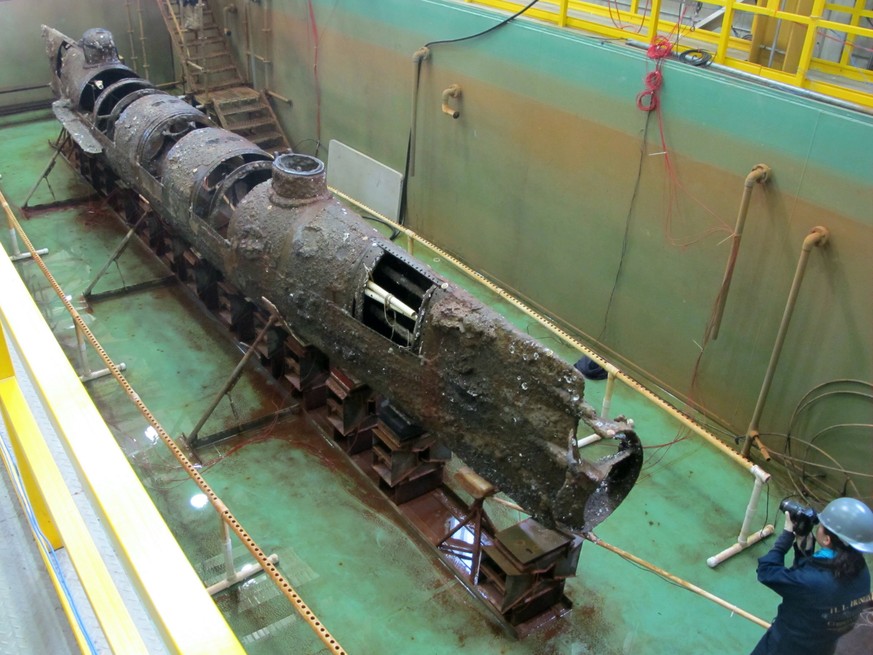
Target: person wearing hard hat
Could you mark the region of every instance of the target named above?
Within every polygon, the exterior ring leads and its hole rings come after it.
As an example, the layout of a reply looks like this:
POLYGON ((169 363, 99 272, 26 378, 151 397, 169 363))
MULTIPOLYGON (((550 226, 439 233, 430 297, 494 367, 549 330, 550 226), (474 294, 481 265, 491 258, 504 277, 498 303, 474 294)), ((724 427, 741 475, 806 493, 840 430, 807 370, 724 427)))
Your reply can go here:
POLYGON ((804 537, 797 539, 790 514, 785 512, 785 528, 769 552, 758 560, 757 576, 759 581, 783 597, 775 620, 750 655, 833 655, 838 638, 851 630, 861 612, 871 605, 871 577, 862 553, 873 553, 873 511, 861 501, 853 498, 838 498, 828 504, 819 515, 814 537, 820 548, 814 553, 814 543, 804 537), (795 554, 794 564, 789 568, 785 567, 784 558, 793 543, 795 554))

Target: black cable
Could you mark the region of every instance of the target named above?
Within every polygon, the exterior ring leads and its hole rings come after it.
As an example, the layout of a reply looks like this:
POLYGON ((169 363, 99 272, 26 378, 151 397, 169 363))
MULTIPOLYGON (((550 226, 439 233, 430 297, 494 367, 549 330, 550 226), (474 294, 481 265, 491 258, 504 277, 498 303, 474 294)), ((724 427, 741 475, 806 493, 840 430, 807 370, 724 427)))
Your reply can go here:
MULTIPOLYGON (((530 3, 515 13, 496 24, 480 32, 463 37, 431 41, 425 44, 424 48, 429 48, 435 45, 458 43, 486 35, 504 26, 527 11, 541 0, 532 0, 530 3)), ((412 151, 412 124, 410 126, 404 169, 404 173, 401 185, 401 197, 398 224, 405 225, 408 211, 408 181, 412 151)), ((416 60, 416 66, 413 101, 415 102, 418 94, 422 62, 425 57, 421 57, 416 60)))
POLYGON ((702 49, 691 49, 682 52, 678 57, 679 60, 690 65, 697 67, 706 67, 712 62, 713 58, 712 54, 702 49))
POLYGON ((608 320, 612 305, 622 271, 629 240, 629 234, 632 215, 636 202, 640 186, 643 165, 646 154, 647 135, 649 127, 650 118, 654 112, 646 112, 646 117, 643 130, 637 174, 629 207, 626 218, 619 263, 615 276, 608 302, 601 329, 596 340, 601 341, 608 324, 608 320))
POLYGON ((365 214, 361 214, 362 218, 384 225, 392 229, 392 233, 389 240, 393 241, 399 236, 401 232, 396 228, 388 222, 378 217, 370 215, 365 214))
POLYGON ((313 156, 317 157, 319 151, 321 147, 320 141, 315 138, 305 138, 292 145, 292 149, 297 152, 299 147, 305 143, 312 142, 315 146, 315 151, 313 156))
POLYGON ((425 44, 425 47, 430 47, 439 44, 443 44, 456 43, 483 36, 502 27, 527 11, 541 0, 532 0, 529 4, 524 7, 511 16, 481 32, 473 34, 468 36, 451 39, 433 41, 425 44))

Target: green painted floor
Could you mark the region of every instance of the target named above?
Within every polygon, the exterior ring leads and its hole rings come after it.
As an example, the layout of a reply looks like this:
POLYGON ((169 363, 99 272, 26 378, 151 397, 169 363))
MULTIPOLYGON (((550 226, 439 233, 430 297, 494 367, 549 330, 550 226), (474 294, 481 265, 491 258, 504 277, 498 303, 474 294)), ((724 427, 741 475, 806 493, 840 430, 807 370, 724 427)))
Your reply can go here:
MULTIPOLYGON (((304 413, 251 432, 247 443, 203 449, 203 475, 265 551, 279 555, 279 567, 348 653, 524 653, 563 654, 740 654, 750 651, 763 632, 762 628, 593 544, 584 544, 576 578, 566 585, 574 610, 521 641, 513 638, 357 468, 304 413)), ((239 344, 179 285, 103 300, 87 309, 80 292, 108 257, 126 230, 96 202, 85 202, 61 211, 39 212, 23 223, 36 247, 49 247, 46 263, 81 311, 113 360, 126 363, 128 380, 171 435, 189 431, 241 356, 239 344)), ((598 536, 767 620, 774 616, 778 598, 755 581, 755 564, 768 546, 759 544, 712 571, 704 561, 735 541, 752 486, 752 476, 619 383, 612 410, 634 418, 648 458, 638 485, 613 516, 597 529, 598 536)), ((197 491, 162 444, 149 437, 146 423, 111 378, 88 383, 92 395, 183 548, 208 585, 222 577, 220 525, 210 506, 198 507, 197 491)), ((325 653, 323 646, 275 588, 261 575, 219 596, 217 602, 250 653, 325 653)), ((52 155, 49 144, 59 129, 48 113, 1 119, 0 127, 0 184, 11 204, 19 206, 52 155)), ((204 429, 206 434, 294 401, 253 364, 204 429)), ((31 262, 18 265, 64 348, 75 359, 75 336, 71 322, 31 262)), ((571 362, 579 357, 517 311, 448 269, 438 257, 417 249, 418 257, 461 283, 571 362)), ((96 288, 96 292, 161 276, 162 268, 138 243, 127 250, 96 288)), ((48 176, 56 201, 88 194, 63 161, 48 176)), ((774 485, 761 502, 756 528, 772 521, 783 492, 774 485)), ((524 518, 496 504, 488 508, 501 527, 524 518)), ((589 382, 586 398, 597 408, 601 402, 604 382, 589 382)), ((49 187, 43 182, 30 204, 52 202, 49 187)), ((240 565, 247 559, 241 544, 235 550, 240 565)), ((1 243, 11 248, 5 229, 1 243)))

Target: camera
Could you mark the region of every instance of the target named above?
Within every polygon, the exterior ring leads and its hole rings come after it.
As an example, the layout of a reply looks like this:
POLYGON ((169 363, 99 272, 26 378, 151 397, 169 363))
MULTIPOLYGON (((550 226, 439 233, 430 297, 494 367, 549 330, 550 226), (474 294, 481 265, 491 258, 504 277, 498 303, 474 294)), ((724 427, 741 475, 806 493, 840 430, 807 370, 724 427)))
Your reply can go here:
POLYGON ((796 536, 803 537, 807 536, 812 531, 813 527, 819 523, 817 512, 813 508, 804 506, 796 501, 787 498, 782 500, 779 506, 779 510, 788 513, 794 525, 794 531, 796 536))

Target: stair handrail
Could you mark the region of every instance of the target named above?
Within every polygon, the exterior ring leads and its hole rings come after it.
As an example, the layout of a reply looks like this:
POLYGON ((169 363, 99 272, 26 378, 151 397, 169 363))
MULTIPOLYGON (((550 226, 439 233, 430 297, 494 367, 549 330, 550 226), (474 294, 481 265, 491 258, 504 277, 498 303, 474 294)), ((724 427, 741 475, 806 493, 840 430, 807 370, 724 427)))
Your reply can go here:
MULTIPOLYGON (((171 0, 158 0, 158 5, 165 23, 174 38, 172 39, 179 52, 182 62, 183 83, 187 87, 186 91, 195 92, 196 90, 189 77, 189 67, 198 69, 204 73, 206 92, 208 96, 208 75, 206 70, 201 66, 193 62, 188 45, 185 40, 182 28, 175 13, 170 5, 171 0)), ((196 74, 191 72, 191 77, 196 74)))

